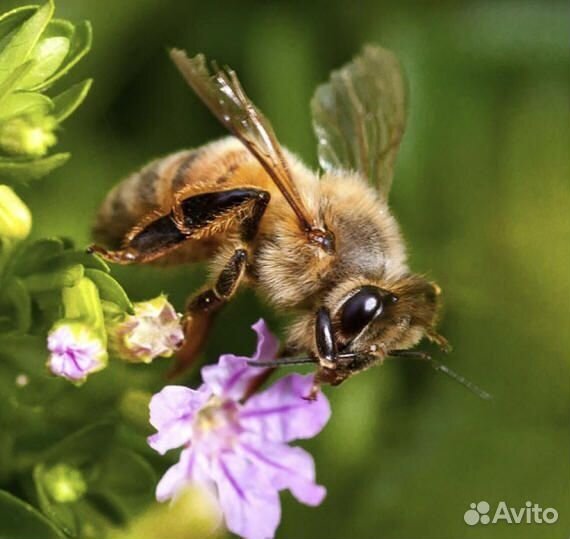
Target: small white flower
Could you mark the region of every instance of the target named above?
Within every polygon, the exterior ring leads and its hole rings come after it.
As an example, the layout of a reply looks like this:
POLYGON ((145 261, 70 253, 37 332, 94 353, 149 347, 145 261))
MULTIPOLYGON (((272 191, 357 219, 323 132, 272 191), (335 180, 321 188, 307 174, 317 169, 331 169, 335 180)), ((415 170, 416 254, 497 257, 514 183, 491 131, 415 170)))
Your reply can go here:
POLYGON ((112 347, 117 356, 127 361, 148 363, 158 356, 169 357, 179 348, 183 341, 184 336, 180 321, 180 317, 164 295, 160 295, 155 299, 134 304, 134 315, 128 315, 120 322, 113 325, 109 331, 112 347))

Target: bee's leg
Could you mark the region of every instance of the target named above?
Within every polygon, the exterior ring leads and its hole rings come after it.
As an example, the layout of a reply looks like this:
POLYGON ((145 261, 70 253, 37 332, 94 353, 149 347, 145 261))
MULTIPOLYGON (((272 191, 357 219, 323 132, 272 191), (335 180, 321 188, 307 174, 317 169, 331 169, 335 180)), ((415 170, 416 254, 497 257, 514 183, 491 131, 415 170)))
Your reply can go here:
POLYGON ((176 193, 172 195, 171 217, 177 228, 183 233, 189 235, 192 233, 192 228, 187 225, 183 207, 182 205, 183 199, 180 193, 176 193))
POLYGON ((255 200, 247 214, 242 216, 240 226, 241 246, 236 249, 218 276, 213 287, 206 289, 191 297, 187 304, 184 325, 185 340, 183 345, 176 355, 176 362, 168 376, 173 377, 183 372, 192 365, 203 347, 216 314, 233 296, 237 290, 246 270, 248 255, 247 247, 256 236, 260 221, 270 200, 270 194, 264 191, 257 191, 255 200))
POLYGON ((180 201, 173 207, 170 213, 163 215, 154 211, 145 216, 125 237, 122 248, 117 250, 108 250, 98 246, 91 246, 88 251, 100 254, 104 259, 120 264, 142 263, 149 262, 161 257, 177 247, 189 238, 202 239, 216 234, 237 224, 241 227, 243 240, 246 244, 255 236, 259 221, 269 201, 270 195, 265 191, 249 188, 241 188, 200 194, 180 201))
MULTIPOLYGON (((159 258, 186 240, 189 234, 180 231, 170 214, 157 216, 154 211, 141 220, 139 224, 129 231, 124 240, 122 248, 115 250, 109 250, 97 245, 93 245, 88 248, 88 252, 98 254, 108 261, 119 264, 145 263, 159 258)), ((193 232, 197 232, 197 226, 193 232)))
POLYGON ((213 287, 204 290, 191 297, 187 304, 186 310, 183 320, 183 327, 185 336, 184 345, 177 351, 175 364, 169 373, 169 377, 174 377, 182 373, 192 364, 204 345, 215 316, 219 311, 233 296, 237 290, 245 272, 247 261, 247 250, 239 248, 235 251, 218 276, 213 287))

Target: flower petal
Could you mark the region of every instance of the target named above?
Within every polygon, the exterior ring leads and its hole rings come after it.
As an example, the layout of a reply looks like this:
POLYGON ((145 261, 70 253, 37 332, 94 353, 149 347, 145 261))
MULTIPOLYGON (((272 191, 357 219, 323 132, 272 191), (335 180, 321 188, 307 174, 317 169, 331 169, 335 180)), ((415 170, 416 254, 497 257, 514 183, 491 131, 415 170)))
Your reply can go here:
POLYGON ((252 325, 252 329, 256 332, 258 339, 256 351, 254 355, 251 359, 254 361, 265 361, 274 359, 276 357, 279 347, 279 341, 270 331, 267 325, 263 319, 259 319, 256 323, 252 325))
POLYGON ((197 391, 183 386, 166 386, 158 393, 153 396, 150 403, 150 423, 159 431, 148 438, 149 445, 158 452, 162 454, 169 450, 185 444, 190 440, 192 433, 192 421, 197 410, 204 404, 211 394, 205 386, 201 386, 197 391))
POLYGON ((271 334, 264 320, 260 320, 252 326, 258 338, 256 351, 252 358, 230 354, 221 355, 218 364, 204 367, 201 372, 204 383, 208 385, 214 394, 236 400, 241 399, 245 394, 252 380, 261 375, 265 369, 249 366, 247 361, 268 360, 274 359, 277 353, 279 343, 275 336, 271 334))
POLYGON ((311 438, 320 432, 330 417, 330 406, 324 394, 319 393, 316 400, 310 401, 305 398, 310 392, 313 383, 314 375, 292 374, 281 379, 264 391, 249 398, 244 405, 240 415, 240 422, 244 428, 251 432, 255 432, 268 440, 283 442, 299 439, 311 438))
POLYGON ((53 328, 48 335, 47 342, 48 349, 51 353, 48 359, 47 366, 53 374, 64 377, 74 382, 80 382, 85 380, 89 374, 98 371, 105 367, 107 360, 107 354, 103 343, 89 327, 79 322, 66 322, 53 328))
POLYGON ((174 498, 182 489, 187 486, 190 481, 194 460, 194 456, 191 449, 186 449, 181 452, 180 459, 177 463, 170 467, 163 476, 157 485, 156 490, 156 499, 161 502, 174 498))
POLYGON ((254 376, 260 372, 247 365, 247 358, 229 354, 221 356, 216 365, 209 365, 202 368, 201 373, 204 383, 209 387, 213 394, 223 397, 235 400, 239 400, 244 394, 250 382, 254 376))
POLYGON ((214 470, 221 508, 224 514, 227 528, 231 531, 246 539, 268 539, 274 537, 281 515, 280 503, 278 491, 269 484, 267 480, 251 462, 232 453, 223 453, 220 457, 214 470))
POLYGON ((326 494, 326 488, 315 483, 315 467, 313 459, 310 454, 300 447, 291 447, 285 444, 274 442, 262 441, 251 435, 245 435, 242 441, 241 448, 247 458, 251 459, 260 469, 265 476, 269 478, 272 485, 279 490, 289 489, 300 502, 313 506, 320 505, 326 494))

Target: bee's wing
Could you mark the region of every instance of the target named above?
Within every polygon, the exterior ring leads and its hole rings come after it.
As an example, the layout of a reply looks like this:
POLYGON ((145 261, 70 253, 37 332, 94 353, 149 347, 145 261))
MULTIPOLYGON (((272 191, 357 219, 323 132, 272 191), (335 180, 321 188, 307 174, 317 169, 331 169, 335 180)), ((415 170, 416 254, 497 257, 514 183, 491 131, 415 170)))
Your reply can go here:
POLYGON ((184 51, 174 49, 169 53, 172 59, 190 86, 226 128, 243 143, 258 160, 277 186, 297 216, 303 229, 308 230, 315 224, 314 219, 306 208, 291 177, 279 143, 269 122, 250 100, 243 90, 235 72, 228 68, 220 69, 213 65, 213 74, 209 71, 204 55, 199 54, 189 59, 184 51))
POLYGON ((328 82, 318 87, 311 102, 313 125, 318 141, 318 152, 320 165, 325 171, 336 169, 357 170, 376 186, 384 197, 388 196, 392 180, 395 158, 405 128, 407 101, 407 86, 400 63, 392 52, 378 46, 366 45, 360 55, 337 71, 333 71, 328 82))

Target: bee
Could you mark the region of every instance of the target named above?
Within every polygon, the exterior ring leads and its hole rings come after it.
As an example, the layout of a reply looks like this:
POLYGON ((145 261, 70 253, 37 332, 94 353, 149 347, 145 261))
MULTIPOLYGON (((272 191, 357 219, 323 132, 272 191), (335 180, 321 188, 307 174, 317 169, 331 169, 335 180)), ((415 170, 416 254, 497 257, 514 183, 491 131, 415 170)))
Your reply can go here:
POLYGON ((172 50, 170 56, 191 88, 232 135, 195 149, 182 151, 154 161, 116 186, 103 201, 93 231, 97 244, 90 250, 117 264, 147 263, 180 264, 208 261, 213 279, 188 300, 184 317, 185 343, 178 353, 177 373, 192 363, 202 349, 214 317, 243 284, 255 288, 276 310, 293 313, 282 358, 271 362, 270 366, 309 362, 317 364, 313 397, 321 383, 335 385, 389 357, 430 357, 413 349, 424 337, 446 349, 447 342, 436 330, 441 301, 439 286, 408 268, 403 237, 387 203, 396 157, 406 124, 407 87, 401 66, 393 52, 370 44, 348 64, 332 73, 328 82, 318 87, 311 102, 312 118, 317 137, 320 174, 309 169, 295 155, 281 146, 268 120, 246 95, 234 71, 228 68, 209 67, 203 54, 189 58, 183 50, 172 50))

